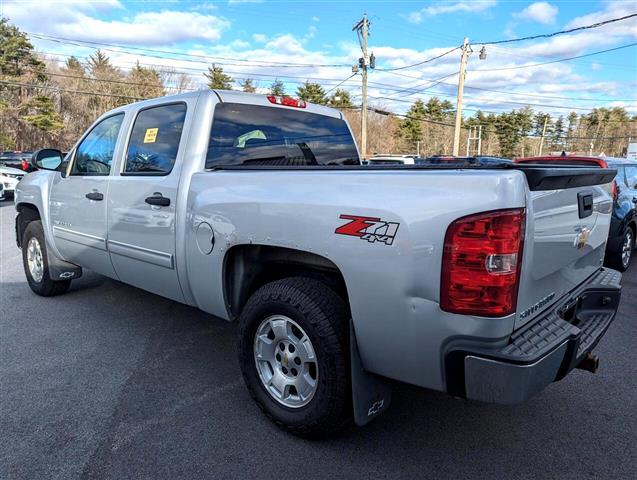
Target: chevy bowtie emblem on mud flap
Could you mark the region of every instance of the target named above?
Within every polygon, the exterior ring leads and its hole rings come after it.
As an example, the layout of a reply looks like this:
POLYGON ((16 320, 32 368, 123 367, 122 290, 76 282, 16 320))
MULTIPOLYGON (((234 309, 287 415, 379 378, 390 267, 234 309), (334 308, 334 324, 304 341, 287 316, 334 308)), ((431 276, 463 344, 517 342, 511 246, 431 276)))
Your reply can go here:
POLYGON ((349 222, 335 229, 336 234, 346 235, 358 237, 371 243, 377 242, 381 242, 387 245, 392 245, 400 223, 394 222, 385 222, 379 218, 349 215, 340 215, 339 218, 349 220, 349 222))

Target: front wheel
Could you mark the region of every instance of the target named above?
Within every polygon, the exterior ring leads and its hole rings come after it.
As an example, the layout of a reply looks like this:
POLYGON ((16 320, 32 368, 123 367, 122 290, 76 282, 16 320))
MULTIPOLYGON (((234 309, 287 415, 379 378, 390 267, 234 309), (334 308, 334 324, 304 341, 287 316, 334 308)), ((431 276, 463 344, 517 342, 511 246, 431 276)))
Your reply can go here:
POLYGON ((239 330, 239 360, 245 382, 253 398, 267 416, 280 426, 292 433, 307 437, 321 437, 335 432, 347 424, 351 415, 351 406, 349 384, 348 323, 349 318, 345 304, 339 296, 322 282, 310 278, 293 277, 269 283, 257 290, 249 299, 241 315, 239 330))
POLYGON ((23 266, 29 286, 33 292, 41 296, 52 296, 61 294, 66 292, 70 286, 71 280, 54 281, 50 278, 48 264, 48 260, 43 228, 40 220, 29 222, 23 235, 22 248, 23 266))

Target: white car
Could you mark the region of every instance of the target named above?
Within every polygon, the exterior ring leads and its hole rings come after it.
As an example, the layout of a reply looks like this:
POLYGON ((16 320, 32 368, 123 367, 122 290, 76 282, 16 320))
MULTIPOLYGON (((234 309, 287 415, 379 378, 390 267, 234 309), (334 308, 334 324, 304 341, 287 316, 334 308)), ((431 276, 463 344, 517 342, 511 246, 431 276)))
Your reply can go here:
MULTIPOLYGON (((0 182, 4 189, 4 195, 13 196, 16 186, 26 173, 21 170, 9 167, 4 167, 0 166, 0 182)), ((2 198, 1 194, 0 198, 2 198)))

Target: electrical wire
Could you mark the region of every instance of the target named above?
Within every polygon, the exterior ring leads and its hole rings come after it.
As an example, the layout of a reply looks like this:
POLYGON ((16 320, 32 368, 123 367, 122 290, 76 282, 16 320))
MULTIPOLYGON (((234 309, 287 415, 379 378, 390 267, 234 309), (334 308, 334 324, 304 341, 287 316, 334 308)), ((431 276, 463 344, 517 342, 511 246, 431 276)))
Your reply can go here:
POLYGON ((609 24, 625 20, 630 18, 637 17, 637 13, 634 13, 621 17, 599 22, 593 24, 560 31, 547 34, 543 34, 518 38, 485 42, 473 42, 474 44, 485 45, 492 45, 510 43, 531 40, 541 38, 550 38, 558 35, 596 28, 609 24))
POLYGON ((586 54, 544 62, 532 64, 523 65, 512 67, 506 67, 487 69, 477 69, 473 71, 477 72, 482 72, 501 71, 521 69, 534 67, 573 60, 610 52, 635 46, 637 42, 632 43, 609 49, 593 52, 586 54))
POLYGON ((41 40, 64 44, 69 44, 77 46, 82 46, 89 45, 101 47, 102 50, 118 53, 134 53, 129 50, 159 53, 171 55, 180 55, 188 58, 179 59, 179 58, 150 55, 143 53, 140 55, 155 58, 168 59, 183 61, 189 61, 199 63, 203 63, 199 61, 190 60, 190 58, 199 58, 208 62, 212 59, 234 62, 244 62, 239 64, 227 63, 221 63, 219 64, 234 65, 238 66, 247 63, 264 64, 262 65, 250 65, 256 67, 281 67, 285 68, 290 67, 348 67, 352 65, 348 64, 320 64, 300 63, 242 59, 240 58, 192 54, 133 46, 83 40, 79 40, 30 32, 24 32, 28 35, 41 40), (118 50, 114 50, 108 47, 118 48, 118 50))
POLYGON ((140 100, 146 100, 146 98, 115 94, 102 93, 82 91, 60 88, 61 87, 32 84, 25 83, 19 82, 15 82, 0 80, 0 84, 10 85, 15 86, 20 86, 44 89, 51 90, 68 93, 91 95, 97 96, 119 98, 139 101, 140 100))
POLYGON ((352 75, 342 81, 325 92, 325 96, 326 95, 336 89, 342 85, 347 81, 351 79, 355 76, 356 76, 358 72, 354 72, 352 75))
POLYGON ((459 46, 451 49, 440 55, 427 59, 423 61, 408 65, 400 67, 385 69, 387 68, 376 68, 377 71, 391 72, 411 68, 432 62, 445 56, 453 52, 462 48, 463 47, 459 46))

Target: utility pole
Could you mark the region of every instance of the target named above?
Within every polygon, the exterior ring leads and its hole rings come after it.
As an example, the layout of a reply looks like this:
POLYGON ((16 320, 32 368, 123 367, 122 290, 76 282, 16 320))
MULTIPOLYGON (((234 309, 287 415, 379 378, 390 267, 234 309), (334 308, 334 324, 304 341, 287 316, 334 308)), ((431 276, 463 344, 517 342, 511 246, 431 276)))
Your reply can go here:
POLYGON ((538 152, 538 156, 541 156, 542 154, 544 139, 548 121, 549 116, 547 115, 546 114, 544 121, 541 137, 538 152))
POLYGON ((361 21, 354 25, 352 30, 357 32, 360 37, 360 42, 363 56, 359 60, 359 64, 352 69, 355 73, 359 67, 362 71, 361 75, 362 79, 361 132, 361 154, 365 160, 367 153, 367 72, 368 68, 375 69, 375 58, 372 51, 371 57, 367 54, 367 40, 369 23, 365 12, 361 21))
POLYGON ((468 56, 470 48, 469 45, 469 41, 467 37, 465 37, 463 42, 458 84, 457 97, 457 106, 456 110, 454 134, 453 147, 453 156, 459 156, 460 133, 462 125, 462 107, 464 84, 468 56))

